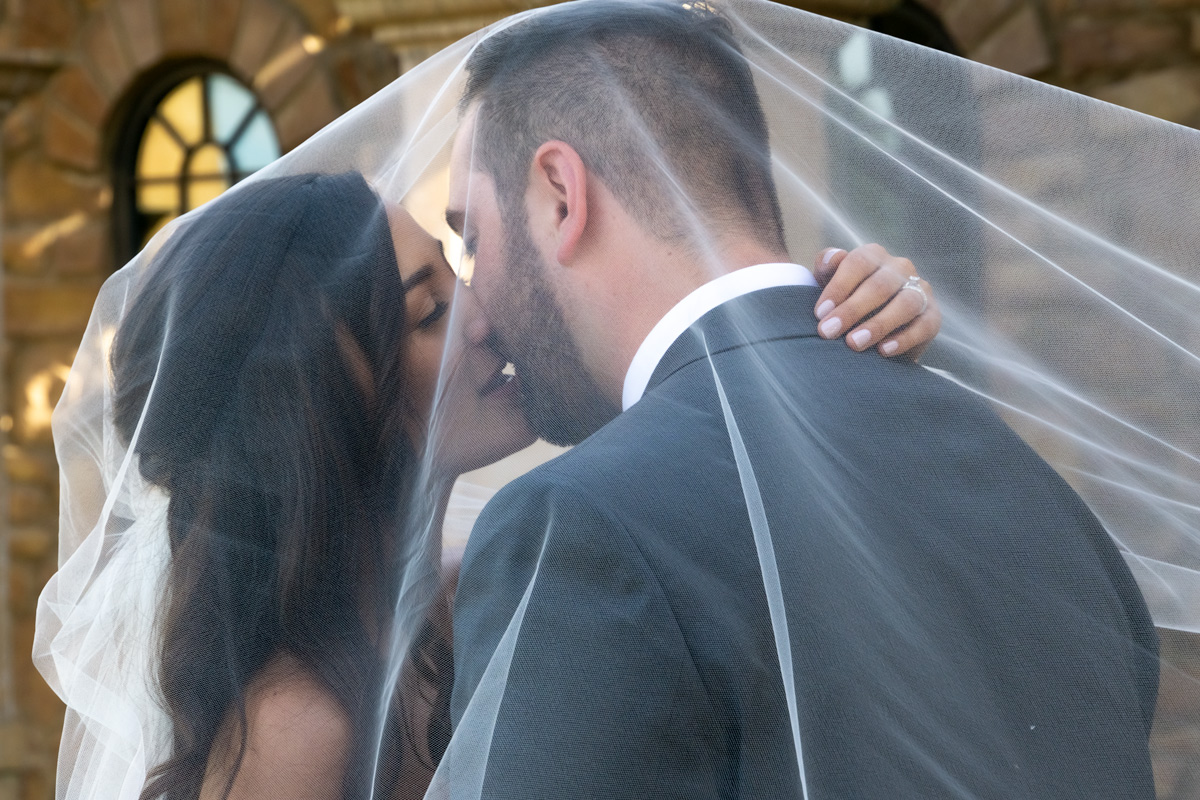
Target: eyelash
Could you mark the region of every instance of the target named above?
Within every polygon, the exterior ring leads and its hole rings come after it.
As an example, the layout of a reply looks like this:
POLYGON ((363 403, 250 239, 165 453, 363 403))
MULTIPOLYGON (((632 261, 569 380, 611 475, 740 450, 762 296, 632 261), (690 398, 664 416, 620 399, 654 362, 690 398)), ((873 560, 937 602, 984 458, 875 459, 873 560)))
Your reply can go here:
POLYGON ((448 303, 444 301, 439 301, 435 303, 435 307, 433 311, 417 323, 418 329, 426 329, 431 327, 437 323, 446 313, 449 307, 448 303))

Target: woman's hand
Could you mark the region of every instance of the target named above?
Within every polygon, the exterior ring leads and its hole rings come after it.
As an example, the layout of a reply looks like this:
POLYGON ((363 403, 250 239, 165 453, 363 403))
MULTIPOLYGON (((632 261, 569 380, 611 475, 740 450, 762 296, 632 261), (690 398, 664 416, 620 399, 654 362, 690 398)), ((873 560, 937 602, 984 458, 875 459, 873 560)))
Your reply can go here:
POLYGON ((940 331, 941 313, 929 283, 920 279, 915 286, 906 286, 918 273, 910 260, 891 256, 884 248, 876 244, 867 244, 850 251, 833 248, 824 250, 815 261, 814 276, 824 289, 813 311, 819 319, 818 331, 823 338, 834 339, 844 334, 848 345, 857 352, 877 344, 879 353, 886 357, 904 355, 915 361, 940 331))

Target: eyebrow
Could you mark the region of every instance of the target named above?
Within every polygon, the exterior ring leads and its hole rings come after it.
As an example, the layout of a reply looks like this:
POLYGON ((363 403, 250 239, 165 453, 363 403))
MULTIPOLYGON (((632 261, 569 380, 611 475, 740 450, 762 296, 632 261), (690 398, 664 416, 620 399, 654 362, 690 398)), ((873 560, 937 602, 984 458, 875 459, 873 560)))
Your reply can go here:
POLYGON ((426 264, 419 269, 407 280, 402 282, 402 288, 404 292, 408 292, 417 285, 433 277, 436 268, 431 264, 426 264))
POLYGON ((465 215, 463 211, 451 209, 447 211, 445 217, 448 225, 455 233, 461 235, 463 228, 465 215))

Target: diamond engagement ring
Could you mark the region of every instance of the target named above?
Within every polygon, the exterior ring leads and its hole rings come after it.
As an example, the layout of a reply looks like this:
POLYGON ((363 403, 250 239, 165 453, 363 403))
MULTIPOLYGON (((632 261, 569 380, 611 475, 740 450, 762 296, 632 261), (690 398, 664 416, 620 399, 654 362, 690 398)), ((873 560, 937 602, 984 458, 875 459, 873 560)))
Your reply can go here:
POLYGON ((908 290, 913 290, 920 294, 922 299, 922 305, 918 315, 922 314, 927 310, 929 303, 928 297, 920 284, 921 279, 915 275, 909 277, 899 291, 908 290))

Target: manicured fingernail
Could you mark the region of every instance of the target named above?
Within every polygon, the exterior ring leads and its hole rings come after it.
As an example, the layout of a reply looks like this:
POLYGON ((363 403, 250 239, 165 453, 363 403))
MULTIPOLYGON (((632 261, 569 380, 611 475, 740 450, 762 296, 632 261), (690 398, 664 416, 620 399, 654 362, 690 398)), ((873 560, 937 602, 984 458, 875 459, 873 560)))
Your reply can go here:
POLYGON ((822 266, 828 266, 836 254, 843 252, 839 249, 836 248, 825 251, 821 260, 822 266))
POLYGON ((842 328, 842 323, 840 319, 836 317, 832 317, 822 322, 819 326, 820 333, 827 338, 831 338, 837 335, 842 328))
POLYGON ((835 306, 834 301, 827 299, 818 306, 815 312, 818 319, 822 318, 830 312, 835 306))
POLYGON ((889 356, 894 354, 898 350, 899 344, 895 341, 891 341, 884 343, 881 347, 882 354, 889 356))
POLYGON ((864 329, 855 332, 850 335, 849 339, 852 345, 857 349, 861 349, 867 345, 871 338, 871 334, 869 330, 864 329))

